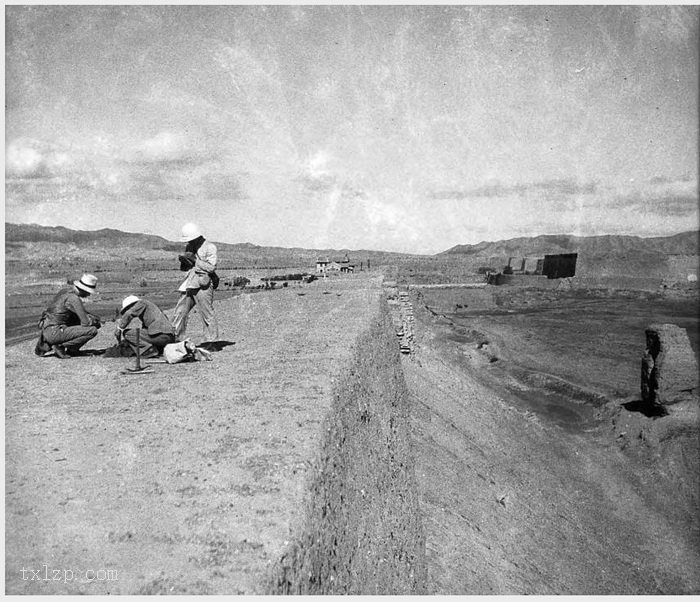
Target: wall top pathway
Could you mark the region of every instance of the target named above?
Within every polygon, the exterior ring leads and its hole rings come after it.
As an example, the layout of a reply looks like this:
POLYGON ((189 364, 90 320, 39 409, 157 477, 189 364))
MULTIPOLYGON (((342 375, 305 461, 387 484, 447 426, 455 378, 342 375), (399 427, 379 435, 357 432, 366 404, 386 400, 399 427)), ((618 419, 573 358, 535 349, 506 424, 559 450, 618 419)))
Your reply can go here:
MULTIPOLYGON (((235 342, 213 355, 215 361, 176 365, 154 364, 155 374, 124 376, 120 371, 133 365, 134 359, 109 359, 98 356, 63 359, 34 357, 34 341, 6 348, 6 594, 224 594, 257 594, 265 573, 285 547, 299 520, 300 503, 325 414, 331 406, 330 392, 333 378, 351 355, 354 342, 380 307, 381 278, 359 273, 342 279, 321 280, 305 286, 243 295, 216 303, 222 339, 235 342)), ((106 324, 88 348, 103 348, 112 344, 113 324, 106 324)), ((201 332, 199 316, 191 315, 189 333, 196 342, 201 332)))

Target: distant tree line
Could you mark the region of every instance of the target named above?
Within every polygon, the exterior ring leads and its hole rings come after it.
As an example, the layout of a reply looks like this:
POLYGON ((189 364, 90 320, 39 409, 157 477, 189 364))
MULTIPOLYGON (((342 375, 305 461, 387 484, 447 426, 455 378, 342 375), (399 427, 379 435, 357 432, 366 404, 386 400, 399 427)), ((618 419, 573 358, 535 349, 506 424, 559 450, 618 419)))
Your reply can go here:
POLYGON ((228 288, 235 287, 239 287, 243 288, 247 286, 251 281, 247 278, 242 276, 238 276, 224 281, 224 286, 228 288))

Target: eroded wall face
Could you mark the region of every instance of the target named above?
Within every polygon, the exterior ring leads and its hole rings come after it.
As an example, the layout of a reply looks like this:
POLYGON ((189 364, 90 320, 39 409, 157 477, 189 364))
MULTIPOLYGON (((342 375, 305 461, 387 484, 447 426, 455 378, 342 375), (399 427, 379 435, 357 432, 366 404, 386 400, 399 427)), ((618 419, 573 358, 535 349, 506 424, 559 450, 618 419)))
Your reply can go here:
POLYGON ((360 337, 352 360, 335 384, 333 406, 324 423, 325 439, 321 445, 307 496, 305 526, 273 569, 268 590, 272 593, 295 594, 403 594, 422 593, 425 580, 425 544, 419 510, 409 426, 409 397, 402 371, 396 338, 386 305, 383 301, 381 307, 369 330, 360 337))
POLYGON ((698 367, 686 330, 674 324, 653 324, 646 328, 646 348, 642 361, 642 376, 641 383, 642 397, 645 402, 667 405, 684 399, 698 387, 698 367))

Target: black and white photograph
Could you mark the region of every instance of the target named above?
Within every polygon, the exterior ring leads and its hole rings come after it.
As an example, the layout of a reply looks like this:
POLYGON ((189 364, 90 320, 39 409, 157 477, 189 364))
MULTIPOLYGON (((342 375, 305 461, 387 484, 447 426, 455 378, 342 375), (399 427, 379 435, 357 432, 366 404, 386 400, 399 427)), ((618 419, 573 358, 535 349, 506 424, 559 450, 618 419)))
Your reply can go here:
POLYGON ((5 385, 4 402, 5 595, 151 595, 632 596, 700 594, 700 505, 698 87, 700 7, 696 5, 390 4, 5 4, 5 385))

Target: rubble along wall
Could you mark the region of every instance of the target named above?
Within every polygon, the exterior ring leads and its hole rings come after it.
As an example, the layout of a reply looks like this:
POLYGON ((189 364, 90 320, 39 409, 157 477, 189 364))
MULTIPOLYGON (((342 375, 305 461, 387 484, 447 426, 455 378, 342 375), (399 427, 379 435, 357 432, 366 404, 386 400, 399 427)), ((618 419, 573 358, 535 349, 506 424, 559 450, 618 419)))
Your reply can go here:
POLYGON ((410 444, 409 400, 396 339, 386 302, 382 300, 379 314, 372 319, 371 326, 358 340, 351 360, 334 384, 332 408, 324 423, 325 439, 322 443, 311 474, 305 505, 302 532, 293 534, 294 539, 273 568, 267 590, 273 594, 405 594, 422 593, 425 582, 425 541, 419 511, 413 456, 410 444))

